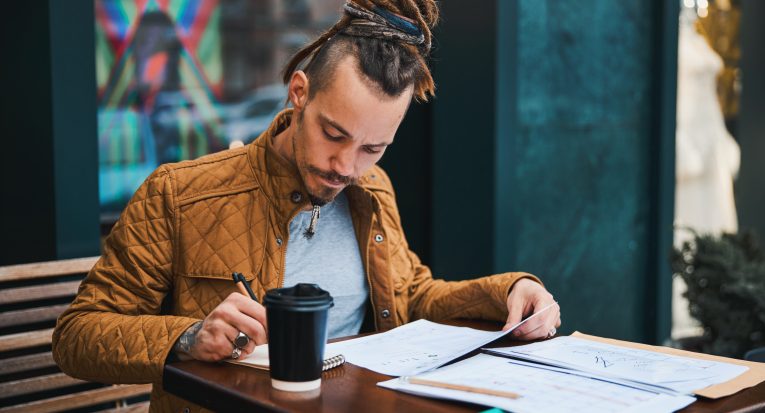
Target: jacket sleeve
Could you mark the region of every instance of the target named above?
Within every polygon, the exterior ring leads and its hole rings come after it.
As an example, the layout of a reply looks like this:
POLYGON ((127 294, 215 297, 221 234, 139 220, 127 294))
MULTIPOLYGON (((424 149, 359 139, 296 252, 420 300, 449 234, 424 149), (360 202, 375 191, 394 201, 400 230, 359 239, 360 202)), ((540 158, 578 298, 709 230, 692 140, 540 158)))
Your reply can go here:
POLYGON ((423 318, 435 321, 456 318, 466 318, 492 320, 504 322, 508 317, 507 298, 510 290, 516 281, 523 278, 529 278, 541 284, 540 280, 531 274, 520 272, 513 272, 493 275, 461 281, 447 281, 440 279, 434 279, 429 268, 421 263, 416 253, 406 250, 412 267, 413 275, 409 289, 411 293, 409 307, 409 316, 410 320, 423 318))
POLYGON ((162 301, 171 289, 173 276, 173 247, 175 207, 170 172, 161 167, 142 184, 126 207, 105 243, 102 256, 81 284, 76 297, 70 306, 59 318, 53 335, 52 348, 54 358, 62 370, 72 376, 88 380, 110 383, 144 383, 161 381, 165 361, 177 338, 198 319, 160 315, 162 301))

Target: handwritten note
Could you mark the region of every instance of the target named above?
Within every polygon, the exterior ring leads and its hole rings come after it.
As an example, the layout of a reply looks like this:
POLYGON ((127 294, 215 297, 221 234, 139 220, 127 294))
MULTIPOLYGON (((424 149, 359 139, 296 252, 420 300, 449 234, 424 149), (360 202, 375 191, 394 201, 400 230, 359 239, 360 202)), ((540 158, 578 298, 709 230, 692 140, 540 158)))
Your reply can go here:
POLYGON ((526 360, 613 377, 617 377, 641 383, 664 387, 678 392, 687 393, 733 379, 748 370, 747 367, 733 364, 671 355, 650 351, 617 346, 574 337, 559 337, 552 340, 514 347, 492 349, 492 352, 504 354, 526 360))
POLYGON ((328 350, 343 354, 348 362, 361 366, 380 373, 394 376, 411 375, 440 366, 499 337, 502 332, 493 332, 477 330, 465 327, 457 327, 440 324, 424 320, 418 320, 387 332, 328 345, 328 350))

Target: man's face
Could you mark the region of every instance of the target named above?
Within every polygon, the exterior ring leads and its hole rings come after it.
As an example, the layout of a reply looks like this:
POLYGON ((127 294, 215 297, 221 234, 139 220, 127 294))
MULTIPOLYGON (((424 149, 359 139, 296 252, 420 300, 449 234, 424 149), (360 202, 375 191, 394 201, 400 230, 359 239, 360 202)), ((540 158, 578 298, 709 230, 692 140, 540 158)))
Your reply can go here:
POLYGON ((354 58, 347 58, 338 64, 331 82, 302 107, 295 106, 296 129, 293 141, 293 151, 299 172, 314 204, 319 205, 332 201, 345 187, 353 183, 381 158, 385 150, 393 141, 395 133, 405 114, 412 96, 411 88, 395 98, 385 95, 356 72, 354 58))

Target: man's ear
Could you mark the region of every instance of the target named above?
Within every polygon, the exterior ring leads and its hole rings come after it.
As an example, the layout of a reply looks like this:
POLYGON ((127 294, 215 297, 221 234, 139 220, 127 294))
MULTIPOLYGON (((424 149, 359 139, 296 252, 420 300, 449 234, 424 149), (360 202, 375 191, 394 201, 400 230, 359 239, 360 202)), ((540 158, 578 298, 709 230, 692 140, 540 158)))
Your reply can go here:
POLYGON ((309 81, 305 73, 301 70, 296 70, 292 75, 288 88, 288 99, 292 104, 296 111, 302 111, 307 103, 309 90, 309 81))

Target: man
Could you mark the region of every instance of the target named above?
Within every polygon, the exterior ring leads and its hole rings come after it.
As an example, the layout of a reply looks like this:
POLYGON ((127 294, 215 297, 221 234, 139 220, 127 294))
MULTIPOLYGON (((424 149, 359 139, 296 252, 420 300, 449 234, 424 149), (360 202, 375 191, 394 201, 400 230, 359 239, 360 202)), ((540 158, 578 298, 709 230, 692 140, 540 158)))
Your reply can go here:
MULTIPOLYGON (((104 254, 81 286, 76 300, 60 319, 54 334, 54 357, 65 372, 86 379, 115 382, 160 382, 165 361, 170 357, 215 361, 250 353, 255 345, 267 342, 265 308, 237 292, 230 273, 242 272, 258 296, 273 288, 305 281, 318 283, 334 296, 337 304, 330 314, 330 336, 355 334, 362 330, 384 331, 419 318, 440 320, 457 317, 493 319, 511 324, 555 301, 534 276, 523 273, 511 273, 458 282, 438 281, 409 249, 402 230, 391 182, 376 164, 392 141, 413 97, 424 101, 434 88, 424 57, 429 53, 430 31, 439 16, 434 2, 405 0, 395 3, 347 3, 344 16, 332 29, 297 54, 284 74, 292 109, 280 113, 266 132, 246 147, 160 167, 141 185, 105 243, 104 254), (251 338, 245 346, 233 344, 240 332, 251 338), (304 70, 297 70, 303 58, 312 57, 304 70)), ((536 339, 553 335, 560 322, 557 306, 518 329, 518 339, 536 339)), ((152 392, 152 410, 175 411, 189 404, 164 393, 158 385, 152 392)))

